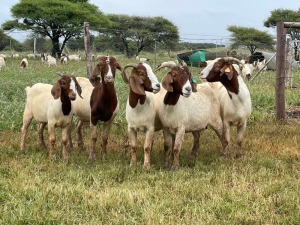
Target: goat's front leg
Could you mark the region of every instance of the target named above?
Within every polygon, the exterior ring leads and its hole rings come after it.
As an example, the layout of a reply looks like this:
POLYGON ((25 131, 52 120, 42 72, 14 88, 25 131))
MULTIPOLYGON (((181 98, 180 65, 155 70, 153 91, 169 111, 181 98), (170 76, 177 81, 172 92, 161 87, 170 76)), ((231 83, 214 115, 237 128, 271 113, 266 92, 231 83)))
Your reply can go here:
POLYGON ((54 156, 55 144, 56 141, 55 130, 54 126, 53 126, 49 124, 48 125, 48 133, 50 146, 49 151, 49 157, 51 160, 54 156))
POLYGON ((130 148, 131 159, 130 162, 130 166, 132 166, 136 165, 137 159, 136 153, 137 149, 137 132, 132 128, 128 128, 128 136, 130 148))
POLYGON ((243 154, 242 147, 243 135, 246 129, 246 123, 243 124, 237 127, 237 147, 236 158, 240 158, 243 154))
POLYGON ((173 142, 172 139, 172 135, 168 129, 166 128, 163 129, 164 143, 164 159, 163 164, 166 168, 167 167, 169 159, 169 154, 170 152, 169 153, 170 148, 172 149, 173 145, 172 147, 173 142))
POLYGON ((44 132, 44 129, 47 123, 41 122, 40 124, 39 122, 38 129, 38 134, 41 147, 46 148, 46 145, 44 139, 44 134, 43 136, 44 132))
POLYGON ((91 132, 90 139, 90 144, 89 155, 89 159, 95 159, 96 155, 95 154, 95 146, 97 139, 97 125, 93 125, 91 122, 90 127, 91 132))
POLYGON ((154 128, 151 128, 147 130, 145 134, 144 151, 144 168, 149 169, 150 169, 150 159, 151 161, 150 154, 153 142, 154 136, 154 128))
POLYGON ((229 157, 229 152, 230 136, 230 127, 229 123, 225 123, 224 121, 223 128, 223 140, 224 138, 223 143, 224 145, 222 155, 226 157, 229 157))
POLYGON ((68 158, 68 154, 70 146, 69 147, 70 136, 69 138, 70 132, 70 125, 69 125, 66 127, 62 128, 62 139, 63 149, 62 153, 63 157, 64 160, 68 158))
POLYGON ((108 137, 110 129, 112 123, 112 119, 111 121, 103 123, 103 127, 102 131, 103 129, 102 136, 102 153, 105 154, 107 153, 107 149, 108 137))
POLYGON ((172 170, 178 170, 179 166, 179 156, 181 149, 181 148, 185 133, 185 128, 178 128, 178 129, 175 135, 175 140, 173 150, 173 161, 172 170))

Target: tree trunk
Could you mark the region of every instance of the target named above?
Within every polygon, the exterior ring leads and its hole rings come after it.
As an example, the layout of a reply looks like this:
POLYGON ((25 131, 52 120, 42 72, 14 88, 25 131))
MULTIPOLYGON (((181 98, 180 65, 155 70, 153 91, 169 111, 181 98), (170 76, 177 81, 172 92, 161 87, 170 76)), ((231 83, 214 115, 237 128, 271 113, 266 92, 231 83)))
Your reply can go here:
POLYGON ((59 37, 57 36, 58 37, 53 37, 52 40, 52 46, 53 44, 52 49, 52 53, 51 55, 56 58, 56 57, 60 58, 61 56, 61 51, 59 45, 59 37))

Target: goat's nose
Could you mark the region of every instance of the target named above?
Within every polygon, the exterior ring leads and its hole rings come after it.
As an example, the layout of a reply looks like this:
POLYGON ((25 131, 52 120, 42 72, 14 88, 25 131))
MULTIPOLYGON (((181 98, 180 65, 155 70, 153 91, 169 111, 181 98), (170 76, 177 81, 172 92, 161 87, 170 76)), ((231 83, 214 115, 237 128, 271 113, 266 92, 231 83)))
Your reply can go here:
POLYGON ((186 90, 186 91, 190 92, 191 91, 191 87, 189 86, 185 88, 186 90))
POLYGON ((160 88, 160 84, 158 83, 157 82, 156 87, 160 88))

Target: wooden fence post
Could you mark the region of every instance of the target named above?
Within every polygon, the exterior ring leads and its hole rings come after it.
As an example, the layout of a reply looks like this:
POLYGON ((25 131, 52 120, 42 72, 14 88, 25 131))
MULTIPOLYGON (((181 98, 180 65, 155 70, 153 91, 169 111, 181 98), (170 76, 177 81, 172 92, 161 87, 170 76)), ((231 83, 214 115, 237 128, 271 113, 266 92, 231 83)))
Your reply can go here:
POLYGON ((285 51, 286 43, 286 37, 285 33, 284 22, 277 22, 277 43, 276 64, 276 84, 275 88, 276 104, 276 119, 279 121, 283 121, 285 118, 285 71, 286 73, 285 66, 285 58, 286 49, 285 51))
POLYGON ((84 42, 86 58, 87 73, 87 77, 89 78, 92 72, 92 66, 91 57, 90 40, 89 26, 89 22, 84 22, 84 42))

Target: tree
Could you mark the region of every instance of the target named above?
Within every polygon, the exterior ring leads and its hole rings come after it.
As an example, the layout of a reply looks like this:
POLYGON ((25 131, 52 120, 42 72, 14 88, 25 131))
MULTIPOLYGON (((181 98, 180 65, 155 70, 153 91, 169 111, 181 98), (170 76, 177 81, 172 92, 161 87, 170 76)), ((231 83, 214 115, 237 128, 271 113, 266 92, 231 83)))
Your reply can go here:
POLYGON ((127 57, 130 57, 134 55, 138 55, 142 50, 151 48, 154 49, 156 42, 164 45, 170 49, 175 48, 178 43, 179 37, 178 28, 165 18, 161 17, 143 17, 135 16, 119 15, 111 14, 107 15, 112 23, 112 27, 107 30, 99 30, 100 33, 108 39, 112 44, 112 41, 117 49, 123 49, 127 57), (117 44, 122 43, 122 46, 117 44))
POLYGON ((12 50, 21 51, 22 49, 22 45, 16 40, 7 35, 1 30, 0 31, 0 51, 5 50, 12 50), (11 49, 8 48, 12 47, 11 48, 11 49))
MULTIPOLYGON (((264 26, 270 28, 268 27, 276 28, 277 22, 300 22, 300 9, 299 9, 296 11, 285 9, 278 9, 271 11, 271 16, 268 17, 266 21, 264 21, 264 26)), ((290 28, 289 30, 288 28, 286 33, 290 35, 293 40, 296 39, 300 40, 300 29, 290 28)))
POLYGON ((230 26, 226 29, 231 32, 232 32, 232 36, 231 43, 232 41, 231 47, 232 49, 237 48, 241 46, 244 46, 250 51, 251 55, 256 51, 257 48, 262 49, 273 50, 275 42, 273 39, 273 37, 265 32, 263 32, 253 28, 243 27, 234 26, 230 26))
POLYGON ((12 15, 16 20, 7 21, 2 25, 3 29, 8 30, 16 29, 23 30, 31 30, 36 34, 50 38, 52 42, 52 56, 60 56, 68 40, 73 37, 78 37, 82 35, 83 25, 85 21, 89 22, 91 29, 99 29, 100 26, 105 26, 109 24, 109 20, 98 9, 95 5, 91 4, 86 0, 38 0, 40 1, 32 0, 21 0, 20 3, 15 4, 11 9, 12 15), (63 40, 61 46, 59 44, 59 39, 63 40))

